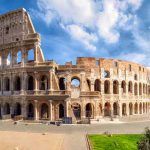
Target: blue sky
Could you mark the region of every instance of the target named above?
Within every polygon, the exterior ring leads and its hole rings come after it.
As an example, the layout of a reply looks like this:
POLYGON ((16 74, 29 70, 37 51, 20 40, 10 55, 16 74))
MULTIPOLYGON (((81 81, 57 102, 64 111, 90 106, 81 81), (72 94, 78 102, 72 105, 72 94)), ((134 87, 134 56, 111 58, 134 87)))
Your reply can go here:
POLYGON ((75 62, 76 57, 97 57, 115 58, 127 60, 136 62, 141 63, 147 66, 150 66, 150 1, 148 0, 79 0, 33 0, 29 1, 25 0, 0 0, 0 13, 4 13, 11 10, 23 7, 28 11, 31 17, 36 30, 38 32, 41 34, 41 46, 44 53, 45 59, 54 59, 58 64, 63 64, 67 61, 71 61, 75 62))

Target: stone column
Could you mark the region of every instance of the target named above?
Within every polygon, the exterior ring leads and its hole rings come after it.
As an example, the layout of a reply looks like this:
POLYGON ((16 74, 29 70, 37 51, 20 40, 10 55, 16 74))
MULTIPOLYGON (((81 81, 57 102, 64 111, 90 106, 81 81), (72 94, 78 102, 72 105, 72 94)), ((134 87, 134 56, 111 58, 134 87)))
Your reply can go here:
POLYGON ((35 43, 34 48, 34 62, 37 63, 38 63, 38 47, 37 43, 35 43))
POLYGON ((126 113, 128 117, 129 115, 129 103, 126 103, 126 113))
POLYGON ((50 100, 49 103, 49 111, 50 109, 49 114, 49 118, 52 122, 54 120, 53 113, 53 107, 52 100, 50 100))
POLYGON ((123 104, 119 103, 119 116, 122 117, 122 105, 123 104))
POLYGON ((64 101, 66 102, 66 117, 69 117, 69 101, 68 100, 64 101))
POLYGON ((21 49, 22 58, 21 63, 22 67, 26 66, 25 65, 25 50, 23 49, 21 49))
POLYGON ((39 115, 38 110, 39 112, 38 107, 38 101, 36 100, 34 100, 34 120, 39 120, 39 115))
POLYGON ((85 91, 84 86, 85 74, 85 72, 82 72, 81 75, 81 82, 80 80, 81 87, 81 91, 85 91))
POLYGON ((25 79, 24 75, 25 77, 25 72, 22 72, 21 75, 21 94, 24 95, 25 91, 25 86, 26 84, 25 79))
MULTIPOLYGON (((28 103, 24 102, 22 104, 21 114, 25 120, 27 117, 27 104, 28 103)), ((25 101, 25 100, 24 99, 24 101, 25 101)))
POLYGON ((102 79, 101 84, 101 93, 104 94, 104 81, 102 79))
POLYGON ((34 85, 35 83, 34 88, 34 92, 36 93, 37 92, 39 88, 38 85, 39 85, 38 82, 38 72, 34 72, 35 76, 34 74, 35 79, 34 82, 35 80, 34 85))
POLYGON ((91 80, 91 91, 94 91, 94 80, 95 79, 91 80))
POLYGON ((53 78, 52 80, 54 70, 52 68, 49 72, 49 91, 52 91, 53 89, 53 78))

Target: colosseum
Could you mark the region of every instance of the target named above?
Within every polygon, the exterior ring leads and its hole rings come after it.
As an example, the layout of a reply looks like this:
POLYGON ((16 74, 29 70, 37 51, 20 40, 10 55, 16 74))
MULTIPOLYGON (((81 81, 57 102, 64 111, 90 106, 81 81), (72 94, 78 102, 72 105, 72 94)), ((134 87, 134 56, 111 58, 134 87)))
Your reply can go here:
POLYGON ((0 118, 2 119, 21 118, 27 120, 42 121, 40 120, 57 121, 61 121, 65 117, 72 118, 72 122, 77 123, 87 119, 92 120, 100 120, 104 118, 138 118, 146 116, 150 114, 150 68, 131 62, 121 60, 89 57, 78 57, 76 60, 76 64, 72 64, 72 62, 66 62, 65 65, 58 65, 55 61, 51 60, 46 61, 40 46, 40 35, 35 30, 33 24, 29 15, 25 9, 19 9, 17 10, 11 11, 5 14, 0 15, 0 95, 0 118))

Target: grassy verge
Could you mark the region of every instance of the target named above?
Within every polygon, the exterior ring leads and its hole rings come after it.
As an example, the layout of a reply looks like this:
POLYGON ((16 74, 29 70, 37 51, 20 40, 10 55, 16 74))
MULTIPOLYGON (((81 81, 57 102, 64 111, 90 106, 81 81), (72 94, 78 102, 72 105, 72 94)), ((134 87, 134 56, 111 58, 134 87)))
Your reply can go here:
POLYGON ((108 135, 88 135, 89 140, 92 148, 94 150, 137 150, 137 141, 139 141, 142 136, 143 135, 137 134, 122 134, 118 135, 113 135, 109 137, 108 135))

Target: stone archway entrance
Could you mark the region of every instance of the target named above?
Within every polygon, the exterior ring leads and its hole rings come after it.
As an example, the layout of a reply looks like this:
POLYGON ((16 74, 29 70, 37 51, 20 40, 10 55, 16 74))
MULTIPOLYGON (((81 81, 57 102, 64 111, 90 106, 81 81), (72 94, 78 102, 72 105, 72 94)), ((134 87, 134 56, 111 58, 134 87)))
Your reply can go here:
POLYGON ((14 115, 16 116, 21 115, 21 104, 20 103, 16 103, 14 111, 14 115))
POLYGON ((28 115, 28 119, 33 119, 34 117, 34 107, 32 103, 31 102, 28 106, 28 111, 27 109, 28 115))
POLYGON ((10 114, 10 106, 7 102, 4 106, 4 115, 6 115, 10 114))
POLYGON ((106 102, 104 108, 104 116, 111 116, 111 106, 109 102, 106 102))
POLYGON ((81 107, 79 103, 73 103, 71 107, 72 107, 73 114, 76 120, 80 120, 81 118, 81 107))
POLYGON ((87 105, 86 103, 85 109, 85 113, 87 114, 85 114, 87 118, 93 118, 94 116, 94 108, 93 104, 89 103, 87 105))
POLYGON ((122 105, 122 115, 125 116, 126 116, 127 112, 126 114, 126 104, 124 102, 122 105))
POLYGON ((61 104, 59 104, 59 117, 60 119, 64 117, 65 116, 64 111, 64 106, 61 104))
POLYGON ((44 102, 41 106, 41 119, 48 119, 49 117, 49 112, 48 105, 45 103, 44 102))
POLYGON ((113 105, 113 114, 114 116, 118 115, 118 105, 116 101, 113 105))

